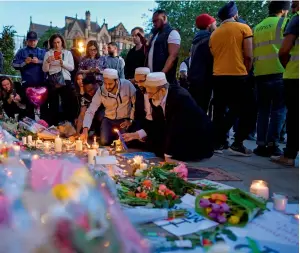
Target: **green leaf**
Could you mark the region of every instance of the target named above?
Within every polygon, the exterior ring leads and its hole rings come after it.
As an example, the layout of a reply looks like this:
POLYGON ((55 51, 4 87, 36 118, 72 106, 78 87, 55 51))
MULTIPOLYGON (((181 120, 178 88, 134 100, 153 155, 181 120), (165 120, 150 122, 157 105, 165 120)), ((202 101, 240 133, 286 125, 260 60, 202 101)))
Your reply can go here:
POLYGON ((230 230, 228 229, 224 229, 220 232, 226 235, 228 239, 233 240, 231 241, 236 241, 237 240, 237 236, 230 230))

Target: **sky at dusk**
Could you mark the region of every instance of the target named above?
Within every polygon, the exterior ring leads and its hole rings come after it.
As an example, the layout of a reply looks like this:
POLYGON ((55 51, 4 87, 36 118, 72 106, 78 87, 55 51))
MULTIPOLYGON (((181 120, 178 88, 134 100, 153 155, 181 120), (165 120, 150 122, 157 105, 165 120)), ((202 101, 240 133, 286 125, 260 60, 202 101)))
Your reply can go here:
POLYGON ((76 13, 78 15, 78 19, 85 19, 85 11, 89 10, 91 13, 91 21, 95 21, 98 20, 98 24, 102 25, 104 18, 109 28, 110 28, 122 22, 127 30, 129 31, 136 26, 144 26, 146 19, 141 17, 145 14, 151 17, 151 13, 148 9, 153 9, 157 4, 153 1, 88 1, 86 2, 80 1, 5 1, 0 1, 0 31, 2 31, 2 27, 8 25, 13 25, 18 35, 25 35, 29 27, 30 17, 31 15, 33 23, 49 25, 52 20, 52 26, 63 27, 65 23, 65 16, 75 17, 76 13))

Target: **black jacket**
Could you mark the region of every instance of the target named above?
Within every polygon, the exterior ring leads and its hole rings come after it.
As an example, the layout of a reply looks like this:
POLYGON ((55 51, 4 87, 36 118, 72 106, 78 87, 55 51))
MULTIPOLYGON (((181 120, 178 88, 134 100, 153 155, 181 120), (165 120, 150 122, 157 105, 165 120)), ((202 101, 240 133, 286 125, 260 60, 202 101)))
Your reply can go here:
POLYGON ((190 67, 188 73, 188 79, 190 83, 190 86, 195 85, 202 85, 207 83, 211 80, 213 72, 213 57, 210 51, 209 44, 211 33, 205 30, 200 30, 196 35, 192 42, 191 55, 191 62, 190 67))
POLYGON ((175 159, 183 161, 210 158, 213 154, 213 147, 212 143, 213 139, 212 133, 213 131, 211 122, 207 115, 203 111, 196 103, 187 90, 179 86, 171 85, 168 90, 167 101, 166 99, 165 115, 164 136, 161 141, 161 145, 163 148, 163 153, 170 155, 175 159))

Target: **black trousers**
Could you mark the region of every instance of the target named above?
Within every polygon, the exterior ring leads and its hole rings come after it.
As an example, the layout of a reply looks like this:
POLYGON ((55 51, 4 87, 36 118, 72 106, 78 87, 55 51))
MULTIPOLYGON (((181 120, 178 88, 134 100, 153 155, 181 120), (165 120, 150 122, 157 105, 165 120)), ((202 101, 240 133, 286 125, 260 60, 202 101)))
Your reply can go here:
POLYGON ((211 82, 207 81, 205 84, 201 83, 190 82, 190 86, 189 91, 192 96, 198 105, 203 111, 207 113, 210 104, 212 93, 212 86, 211 82))
POLYGON ((64 121, 68 121, 72 123, 74 122, 74 113, 72 113, 72 110, 74 110, 73 103, 74 99, 71 99, 72 93, 71 81, 66 80, 66 85, 59 88, 49 88, 49 115, 48 124, 51 125, 58 125, 59 122, 64 121))
POLYGON ((241 143, 245 140, 252 129, 252 122, 255 121, 256 114, 252 107, 253 101, 253 91, 251 86, 247 82, 247 76, 214 76, 213 79, 214 105, 213 121, 215 134, 215 145, 221 145, 225 143, 227 133, 235 123, 238 118, 239 120, 239 126, 236 133, 235 138, 235 143, 241 143), (226 108, 228 108, 227 113, 226 108))
POLYGON ((285 157, 293 159, 295 159, 297 155, 297 153, 299 149, 299 79, 284 79, 285 99, 287 110, 286 122, 287 140, 286 148, 284 152, 285 157))

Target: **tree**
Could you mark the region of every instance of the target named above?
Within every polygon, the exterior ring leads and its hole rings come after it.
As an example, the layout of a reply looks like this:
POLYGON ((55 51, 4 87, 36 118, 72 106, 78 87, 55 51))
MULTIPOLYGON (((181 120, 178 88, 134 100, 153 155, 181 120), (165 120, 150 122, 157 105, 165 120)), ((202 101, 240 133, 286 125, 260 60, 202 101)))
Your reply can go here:
POLYGON ((12 62, 14 57, 14 53, 15 45, 14 37, 16 33, 12 26, 4 26, 1 34, 0 41, 0 51, 2 52, 4 59, 4 71, 3 69, 4 74, 11 75, 15 75, 19 73, 12 67, 12 62))
MULTIPOLYGON (((181 44, 181 48, 179 56, 180 62, 189 55, 188 53, 191 46, 192 40, 197 30, 195 27, 195 21, 196 17, 202 13, 207 13, 212 16, 217 17, 218 10, 229 1, 155 1, 158 5, 156 9, 162 9, 166 11, 168 15, 168 19, 172 27, 173 27, 179 31, 182 39, 181 44)), ((237 1, 236 3, 238 7, 239 12, 239 16, 245 20, 249 26, 253 28, 257 24, 266 17, 267 17, 268 11, 267 5, 261 1, 237 1)), ((221 22, 218 20, 219 24, 221 22)))
POLYGON ((37 46, 41 48, 43 48, 43 43, 48 40, 49 40, 52 35, 57 33, 61 33, 60 32, 59 28, 55 27, 50 27, 41 37, 38 42, 37 46))
POLYGON ((123 49, 120 54, 121 57, 125 60, 126 60, 127 55, 129 51, 129 49, 123 49))

